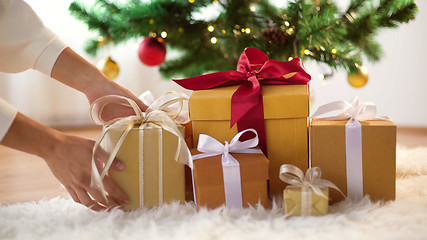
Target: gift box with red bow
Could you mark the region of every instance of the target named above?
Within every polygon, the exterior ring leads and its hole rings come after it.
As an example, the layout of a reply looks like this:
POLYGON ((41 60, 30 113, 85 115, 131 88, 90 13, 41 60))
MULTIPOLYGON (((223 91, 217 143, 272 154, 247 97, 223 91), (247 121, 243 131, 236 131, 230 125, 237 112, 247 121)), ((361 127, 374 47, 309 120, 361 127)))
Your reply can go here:
POLYGON ((308 168, 308 135, 307 131, 308 123, 307 119, 309 112, 309 98, 308 83, 310 76, 305 70, 300 59, 296 58, 288 62, 283 62, 269 59, 262 51, 254 48, 247 48, 241 55, 237 65, 237 70, 212 73, 180 80, 175 80, 175 82, 187 89, 194 90, 189 100, 190 115, 193 126, 193 145, 197 147, 199 134, 206 134, 222 142, 229 141, 238 132, 252 127, 258 132, 260 142, 259 147, 266 155, 270 162, 270 193, 280 195, 285 185, 278 177, 280 166, 285 163, 293 164, 304 170, 308 168))

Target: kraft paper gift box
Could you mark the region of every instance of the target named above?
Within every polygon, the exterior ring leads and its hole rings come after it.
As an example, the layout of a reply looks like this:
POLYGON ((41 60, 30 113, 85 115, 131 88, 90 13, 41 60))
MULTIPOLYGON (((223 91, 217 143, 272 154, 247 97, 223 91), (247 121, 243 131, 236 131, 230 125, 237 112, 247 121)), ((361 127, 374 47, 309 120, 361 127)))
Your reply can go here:
MULTIPOLYGON (((131 210, 143 207, 151 207, 165 203, 170 203, 173 201, 179 201, 182 205, 185 201, 185 183, 184 164, 179 163, 174 159, 176 150, 178 143, 178 137, 167 131, 151 126, 140 129, 139 126, 135 126, 126 137, 117 154, 117 158, 125 164, 126 168, 122 171, 114 171, 110 170, 109 174, 118 185, 129 197, 131 203, 123 205, 125 210, 131 210)), ((122 131, 112 129, 109 133, 106 140, 112 143, 116 143, 122 131)), ((184 134, 184 127, 179 127, 181 134, 184 134)))
POLYGON ((193 146, 197 146, 199 134, 207 134, 222 142, 228 141, 239 131, 249 128, 254 128, 260 136, 260 147, 268 157, 270 164, 269 173, 270 177, 269 184, 270 194, 281 194, 285 184, 278 179, 280 164, 289 163, 297 166, 302 169, 308 169, 308 135, 309 93, 307 83, 310 79, 304 68, 300 59, 294 59, 289 62, 283 62, 271 60, 260 50, 252 48, 246 48, 239 60, 237 66, 237 71, 230 71, 211 73, 205 75, 174 81, 185 88, 195 90, 192 94, 189 101, 190 114, 193 125, 193 146), (255 92, 251 94, 246 93, 248 98, 242 97, 242 93, 250 90, 255 92), (241 118, 236 117, 243 108, 245 112, 241 118), (260 87, 256 88, 254 82, 260 83, 260 87), (250 103, 250 109, 246 109, 250 103), (231 100, 237 98, 236 102, 231 100), (235 124, 231 128, 231 123, 235 124))
MULTIPOLYGON (((205 207, 212 209, 219 207, 225 204, 227 208, 237 208, 254 206, 258 203, 265 207, 268 207, 268 165, 269 161, 259 149, 252 149, 260 151, 256 153, 232 153, 233 150, 230 150, 230 154, 238 161, 240 172, 240 186, 235 186, 229 185, 229 191, 236 192, 241 192, 241 197, 240 202, 236 204, 232 202, 231 196, 226 196, 225 184, 226 172, 223 172, 224 167, 222 163, 222 154, 217 154, 213 156, 203 157, 193 161, 193 180, 196 205, 199 207, 205 207), (234 187, 238 187, 240 191, 236 191, 234 187)), ((199 154, 204 154, 195 149, 191 149, 191 153, 195 156, 199 154)), ((230 182, 235 183, 232 179, 230 182)), ((230 170, 226 171, 230 174, 230 170)))
MULTIPOLYGON (((334 182, 350 199, 359 199, 368 194, 372 200, 395 200, 396 144, 396 125, 387 118, 377 118, 381 120, 360 120, 360 132, 357 134, 360 139, 360 143, 359 150, 354 150, 350 140, 345 138, 349 137, 347 126, 349 121, 348 118, 343 120, 332 120, 318 119, 314 118, 311 123, 310 130, 311 166, 317 166, 322 169, 324 178, 334 182)), ((333 191, 330 195, 332 203, 340 201, 344 198, 333 191)), ((355 99, 353 103, 359 100, 355 99)))
POLYGON ((329 188, 336 189, 340 194, 344 195, 335 184, 330 181, 321 178, 322 173, 320 167, 314 167, 307 169, 305 176, 303 171, 294 165, 288 164, 283 164, 280 168, 280 173, 279 178, 284 182, 290 184, 283 192, 283 202, 284 212, 287 217, 294 216, 320 216, 328 214, 328 204, 329 188))
MULTIPOLYGON (((285 185, 278 177, 280 165, 287 163, 295 165, 304 170, 308 168, 308 122, 307 118, 309 110, 308 95, 308 85, 284 85, 278 86, 274 86, 263 86, 264 112, 264 120, 266 131, 267 154, 270 164, 269 171, 270 181, 270 192, 275 193, 281 193, 285 185)), ((225 87, 198 91, 194 91, 189 100, 190 115, 193 123, 193 132, 194 146, 197 146, 199 134, 206 134, 213 137, 221 142, 228 141, 238 132, 236 125, 230 129, 231 96, 239 86, 225 87)))
MULTIPOLYGON (((305 188, 293 186, 287 186, 283 193, 284 202, 284 212, 289 216, 322 216, 328 214, 328 198, 325 198, 317 194, 309 188, 305 188), (303 198, 303 194, 311 195, 306 197, 310 199, 310 204, 303 198), (307 193, 303 193, 304 190, 307 193)), ((324 187, 320 189, 324 195, 328 197, 329 189, 324 187)))
POLYGON ((91 115, 94 122, 104 124, 103 131, 95 145, 92 160, 92 185, 96 185, 104 195, 106 193, 101 180, 107 173, 129 197, 131 203, 122 205, 126 211, 144 207, 150 207, 174 201, 185 202, 185 182, 184 165, 191 157, 190 153, 184 139, 185 129, 177 121, 180 111, 175 113, 162 111, 172 104, 177 103, 183 104, 185 97, 176 93, 166 93, 152 103, 144 114, 135 103, 130 99, 119 96, 106 96, 95 101, 91 107, 91 115), (105 106, 111 103, 119 103, 132 107, 136 115, 114 119, 108 122, 103 121, 100 116, 105 106), (105 150, 110 156, 103 169, 99 170, 95 166, 94 156, 98 148, 105 150), (126 165, 125 171, 114 171, 108 168, 116 157, 126 165))

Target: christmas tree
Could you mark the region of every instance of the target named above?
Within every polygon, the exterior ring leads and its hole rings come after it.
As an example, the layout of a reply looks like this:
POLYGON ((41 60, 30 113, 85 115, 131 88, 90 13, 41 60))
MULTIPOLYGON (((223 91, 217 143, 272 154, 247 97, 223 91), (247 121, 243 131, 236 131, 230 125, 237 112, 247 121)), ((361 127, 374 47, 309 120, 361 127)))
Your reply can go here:
POLYGON ((362 64, 362 58, 372 61, 378 61, 382 55, 381 46, 374 38, 381 28, 394 28, 415 18, 417 7, 413 0, 351 0, 347 8, 342 12, 332 0, 289 0, 284 8, 278 8, 266 0, 165 0, 149 1, 137 0, 119 1, 97 0, 93 6, 89 7, 74 1, 69 8, 72 14, 86 23, 90 29, 98 31, 99 37, 88 42, 86 49, 88 53, 95 55, 99 49, 109 44, 119 44, 133 38, 140 39, 145 37, 162 38, 167 47, 179 51, 179 57, 166 60, 159 68, 164 77, 179 76, 190 77, 212 71, 220 71, 234 69, 241 53, 245 47, 254 47, 263 51, 272 59, 284 61, 297 57, 327 64, 332 70, 343 69, 351 74, 358 73, 362 64), (215 13, 207 17, 207 13, 215 13))

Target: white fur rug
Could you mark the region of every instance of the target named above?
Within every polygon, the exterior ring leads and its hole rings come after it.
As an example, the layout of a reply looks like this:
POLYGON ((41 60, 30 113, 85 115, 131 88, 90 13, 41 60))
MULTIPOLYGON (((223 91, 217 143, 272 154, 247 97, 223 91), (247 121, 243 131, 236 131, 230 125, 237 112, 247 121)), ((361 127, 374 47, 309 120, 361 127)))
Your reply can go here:
POLYGON ((204 210, 196 211, 193 204, 181 205, 175 204, 165 205, 151 209, 143 209, 132 212, 124 212, 117 210, 110 212, 94 212, 68 199, 58 198, 36 202, 23 203, 0 207, 0 239, 76 239, 80 240, 87 239, 181 239, 185 240, 224 239, 328 239, 388 239, 427 239, 427 148, 420 148, 408 149, 398 147, 397 154, 397 197, 396 201, 384 203, 373 203, 367 198, 360 202, 354 203, 346 201, 330 207, 330 214, 320 217, 296 217, 285 219, 280 201, 270 209, 256 208, 232 211, 222 208, 211 211, 204 210))

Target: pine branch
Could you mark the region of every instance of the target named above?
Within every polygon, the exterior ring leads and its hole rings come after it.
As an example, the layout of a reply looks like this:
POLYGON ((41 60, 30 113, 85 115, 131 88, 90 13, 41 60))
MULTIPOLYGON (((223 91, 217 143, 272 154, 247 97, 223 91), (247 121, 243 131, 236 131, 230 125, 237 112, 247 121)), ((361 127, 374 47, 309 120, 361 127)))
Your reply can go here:
POLYGON ((196 0, 192 3, 187 0, 154 0, 150 1, 136 0, 121 1, 115 0, 98 0, 93 6, 87 7, 78 2, 73 2, 69 8, 72 15, 86 23, 89 29, 97 31, 101 38, 91 40, 87 42, 86 51, 93 55, 106 44, 119 44, 130 39, 137 39, 154 35, 159 36, 163 31, 167 32, 166 44, 169 48, 183 53, 179 58, 167 60, 160 69, 165 76, 180 74, 184 76, 192 76, 211 71, 234 69, 238 58, 245 47, 255 47, 265 52, 270 58, 285 61, 290 57, 300 57, 328 64, 333 69, 343 69, 350 72, 358 72, 357 65, 362 66, 362 56, 371 61, 379 61, 382 52, 380 44, 375 41, 375 35, 382 28, 393 28, 414 18, 418 10, 414 0, 379 0, 379 2, 371 0, 352 0, 344 12, 340 12, 332 0, 320 0, 317 4, 306 0, 289 0, 284 9, 278 9, 265 0, 220 0, 216 3, 211 0, 196 0), (193 18, 194 14, 213 4, 219 4, 223 8, 216 19, 207 20, 193 18), (278 29, 281 40, 275 42, 262 35, 266 27, 278 29), (214 31, 207 31, 208 26, 214 26, 214 31), (217 40, 216 44, 210 43, 214 36, 217 40), (250 6, 257 6, 255 12, 251 11, 250 6), (309 54, 303 53, 308 48, 309 54))

